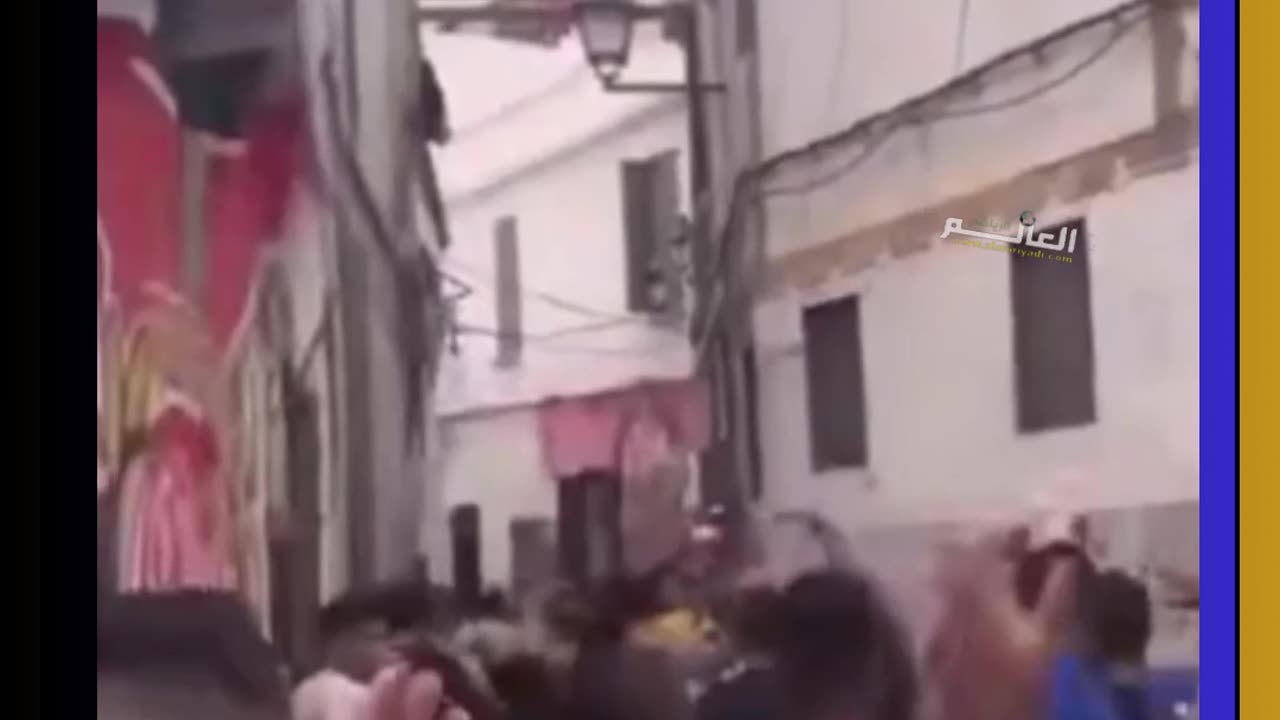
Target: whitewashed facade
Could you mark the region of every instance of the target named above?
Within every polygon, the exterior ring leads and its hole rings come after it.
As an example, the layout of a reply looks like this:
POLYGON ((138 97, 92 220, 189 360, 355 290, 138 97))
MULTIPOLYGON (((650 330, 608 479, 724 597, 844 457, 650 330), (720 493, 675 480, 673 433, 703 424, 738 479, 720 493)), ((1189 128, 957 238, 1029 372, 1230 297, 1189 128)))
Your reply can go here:
MULTIPOLYGON (((815 510, 849 536, 855 557, 884 569, 912 615, 928 611, 917 606, 934 531, 953 523, 1038 509, 1047 504, 1090 512, 1160 507, 1181 524, 1098 521, 1110 560, 1138 569, 1169 565, 1195 572, 1198 562, 1198 311, 1199 235, 1197 147, 1167 152, 1157 128, 1194 120, 1198 108, 1197 11, 1179 9, 1172 24, 1155 23, 1140 10, 1070 33, 1067 26, 1121 5, 1105 0, 1072 3, 1002 0, 900 0, 866 3, 825 0, 797 3, 757 1, 763 158, 793 148, 931 92, 1011 49, 1058 32, 1063 37, 922 109, 926 114, 1019 101, 1004 109, 904 126, 849 170, 812 191, 768 200, 764 221, 764 270, 752 317, 758 377, 760 454, 763 467, 762 514, 815 510), (1010 260, 1006 255, 940 242, 945 217, 962 217, 968 225, 995 216, 1010 220, 1031 209, 1043 228, 1078 217, 1088 223, 1097 421, 1085 426, 1032 434, 1019 433, 1015 416, 1010 260), (851 294, 859 294, 868 451, 866 467, 815 472, 811 457, 802 309, 851 294)), ((855 143, 825 162, 791 164, 768 178, 765 188, 796 187, 850 163, 864 147, 855 143)), ((1182 633, 1162 652, 1182 660, 1194 654, 1194 641, 1182 633)))
MULTIPOLYGON (((478 124, 455 119, 458 135, 442 155, 440 170, 454 237, 443 266, 470 291, 456 306, 457 337, 454 352, 446 351, 439 380, 438 426, 433 453, 439 463, 428 474, 443 481, 429 483, 422 539, 435 579, 450 582, 452 570, 447 515, 450 508, 473 502, 481 507, 481 570, 486 585, 507 585, 513 569, 509 525, 513 518, 556 518, 556 488, 543 460, 537 427, 536 403, 549 398, 588 395, 646 380, 689 377, 690 347, 682 328, 665 326, 628 311, 621 163, 673 150, 679 152, 683 189, 687 172, 687 125, 680 97, 604 93, 577 53, 576 38, 553 50, 515 49, 511 53, 549 53, 557 70, 549 73, 551 91, 504 110, 482 112, 478 124), (499 367, 495 316, 498 271, 494 247, 495 223, 505 216, 516 222, 523 347, 517 363, 499 367)), ((677 77, 679 50, 658 40, 641 40, 630 67, 643 80, 677 77)), ((541 81, 532 69, 523 86, 535 91, 541 81)), ((433 59, 447 72, 448 47, 433 59)))
MULTIPOLYGON (((407 382, 405 341, 401 331, 403 307, 398 306, 396 270, 380 243, 389 243, 398 263, 409 263, 422 244, 433 250, 438 244, 433 225, 424 221, 414 168, 423 151, 408 122, 419 107, 419 43, 414 2, 365 3, 329 0, 299 7, 300 43, 322 181, 295 208, 295 228, 285 252, 294 308, 297 353, 312 351, 306 370, 323 409, 320 504, 321 594, 326 598, 350 586, 395 577, 411 569, 416 555, 426 438, 410 437, 410 433, 430 433, 430 384, 421 387, 425 425, 413 430, 405 420, 412 386, 407 382), (363 208, 335 138, 341 136, 356 160, 374 208, 363 208), (331 64, 339 127, 335 132, 324 73, 331 64), (380 240, 374 230, 373 210, 388 237, 380 240)), ((436 299, 421 299, 429 307, 436 299)))

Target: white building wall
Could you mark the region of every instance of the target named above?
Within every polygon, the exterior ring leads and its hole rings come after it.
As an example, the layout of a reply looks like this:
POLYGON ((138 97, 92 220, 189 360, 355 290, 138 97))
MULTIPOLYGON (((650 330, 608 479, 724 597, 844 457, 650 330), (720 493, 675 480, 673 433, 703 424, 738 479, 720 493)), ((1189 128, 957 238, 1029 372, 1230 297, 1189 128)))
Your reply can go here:
MULTIPOLYGON (((1198 563, 1198 313, 1198 165, 1171 174, 1153 175, 1073 205, 1047 208, 1037 214, 1043 227, 1083 215, 1091 238, 1091 290, 1098 422, 1089 426, 1024 436, 1016 433, 1009 259, 1001 254, 957 246, 934 247, 804 291, 788 293, 755 309, 760 368, 761 440, 765 465, 765 510, 816 510, 850 536, 855 558, 873 569, 919 640, 926 637, 935 609, 928 591, 937 545, 959 522, 1004 519, 1053 505, 1107 516, 1098 526, 1102 561, 1142 575, 1159 566, 1194 573, 1198 563), (815 473, 811 469, 803 346, 800 325, 801 307, 852 292, 860 293, 870 451, 867 469, 815 473)), ((1159 608, 1152 662, 1194 665, 1198 638, 1196 620, 1159 608)))
POLYGON ((1004 52, 1076 21, 1121 5, 1117 0, 1078 0, 1070 3, 1045 0, 889 0, 857 3, 846 0, 807 0, 803 3, 756 0, 760 38, 762 93, 768 100, 764 121, 765 154, 799 145, 843 127, 853 120, 896 105, 1004 52), (962 20, 963 6, 968 6, 967 17, 962 20))
MULTIPOLYGON (((833 264, 829 277, 771 294, 755 307, 765 511, 816 510, 850 536, 854 558, 875 570, 918 639, 926 637, 933 610, 928 584, 937 543, 961 523, 1041 509, 1047 503, 1096 512, 1107 560, 1139 572, 1153 564, 1197 568, 1198 436, 1198 165, 1140 177, 1123 160, 1113 189, 1067 204, 1051 197, 1045 207, 992 207, 964 224, 1033 211, 1042 227, 1084 216, 1089 234, 1097 423, 1027 436, 1016 431, 1009 259, 1001 254, 939 243, 942 228, 920 230, 921 250, 894 259, 884 254, 865 270, 847 274, 833 264), (868 468, 817 473, 811 467, 801 309, 851 293, 860 293, 869 450, 868 468)), ((768 201, 766 255, 775 262, 869 228, 933 208, 1069 157, 1150 129, 1156 123, 1154 49, 1150 22, 1143 21, 1073 79, 1010 109, 902 129, 834 181, 810 193, 768 201)), ((932 90, 994 56, 1119 3, 973 0, 962 30, 959 0, 857 3, 817 0, 793 5, 760 1, 764 155, 795 147, 932 90)), ((1056 45, 1039 60, 1023 59, 940 107, 944 110, 997 104, 1062 78, 1108 43, 1115 26, 1106 24, 1056 45)), ((1196 626, 1160 613, 1153 661, 1195 662, 1196 626)), ((867 147, 859 143, 823 162, 789 168, 766 183, 768 188, 790 188, 849 164, 867 147)), ((1188 45, 1182 61, 1184 106, 1198 105, 1196 14, 1184 15, 1188 45)))
MULTIPOLYGON (((774 508, 819 508, 846 527, 904 524, 1030 501, 1054 490, 1087 508, 1197 498, 1198 334, 1198 173, 1194 165, 1178 173, 1119 182, 1115 190, 1068 206, 990 208, 987 215, 1008 218, 1033 209, 1042 227, 1083 214, 1090 232, 1099 424, 1087 428, 1019 438, 1015 433, 1008 258, 972 248, 934 247, 844 278, 838 269, 816 288, 786 292, 758 305, 755 314, 762 396, 761 420, 767 503, 774 508), (868 400, 870 466, 866 471, 813 474, 810 465, 800 320, 802 306, 852 292, 863 293, 863 342, 868 400)), ((1144 19, 1070 80, 1009 109, 903 128, 840 178, 811 193, 769 201, 767 255, 773 260, 957 198, 1053 162, 1151 128, 1155 121, 1153 33, 1144 19)), ((957 73, 1119 3, 974 0, 961 28, 960 1, 898 0, 867 4, 819 0, 804 4, 759 3, 766 154, 797 146, 941 86, 957 73)), ((1074 71, 1110 42, 1117 26, 1105 23, 1052 46, 1040 59, 1023 58, 934 111, 983 106, 1024 95, 1074 71)), ((774 176, 765 187, 791 187, 848 163, 865 148, 859 144, 827 161, 774 176)), ((1187 102, 1194 102, 1195 60, 1190 50, 1183 59, 1187 102)))
MULTIPOLYGON (((504 122, 486 122, 464 133, 442 153, 442 173, 454 239, 443 264, 473 291, 457 305, 458 349, 444 358, 438 388, 440 471, 444 481, 433 504, 441 510, 472 502, 482 507, 482 570, 486 584, 508 585, 511 574, 510 521, 517 517, 556 517, 556 489, 544 463, 536 424, 536 403, 549 397, 582 395, 626 386, 640 380, 688 377, 691 369, 691 350, 684 329, 663 326, 628 311, 621 163, 676 149, 680 154, 681 203, 687 193, 687 120, 679 97, 603 93, 588 70, 555 96, 532 103, 504 122), (496 367, 496 272, 493 235, 496 221, 509 214, 517 220, 524 343, 519 364, 508 368, 496 367)), ((650 43, 639 48, 633 64, 635 78, 664 80, 679 60, 678 48, 650 43)), ((447 581, 451 575, 449 541, 439 514, 435 526, 422 528, 434 578, 447 581)))
POLYGON ((1004 255, 966 247, 943 246, 884 263, 855 276, 832 281, 812 291, 791 293, 758 306, 755 316, 761 379, 761 436, 766 473, 766 503, 773 509, 817 509, 848 531, 977 517, 993 509, 1030 509, 1049 498, 1085 509, 1189 500, 1198 498, 1198 170, 1195 165, 1176 174, 1153 176, 1074 206, 1040 211, 1042 227, 1083 214, 1096 244, 1091 275, 1099 422, 1091 426, 1023 436, 1016 433, 1009 259, 1004 255), (815 473, 811 470, 801 316, 803 306, 855 292, 860 294, 869 434, 869 468, 815 473))
MULTIPOLYGON (((1025 171, 1147 129, 1155 123, 1153 52, 1150 34, 1145 23, 1123 37, 1097 61, 1057 88, 1010 108, 969 117, 951 118, 900 129, 850 172, 811 193, 770 201, 768 255, 775 256, 809 247, 1016 176, 1025 171)), ((1030 93, 1078 68, 1107 43, 1114 28, 1106 24, 1057 45, 1041 67, 1030 57, 1018 61, 1009 69, 991 78, 981 92, 963 94, 934 113, 987 106, 1030 93)), ((871 106, 837 112, 840 127, 886 109, 910 96, 918 96, 948 80, 945 74, 924 86, 914 80, 916 63, 905 61, 902 67, 881 61, 877 82, 899 87, 887 79, 902 75, 898 84, 916 89, 871 106)), ((821 165, 774 177, 768 187, 785 188, 842 166, 864 150, 860 142, 821 165)), ((817 129, 804 130, 786 119, 796 103, 769 103, 764 126, 786 127, 789 134, 812 141, 817 129)), ((809 100, 809 117, 826 116, 817 105, 826 95, 814 91, 809 100)), ((1026 208, 992 208, 990 212, 1010 219, 1026 208)), ((1189 77, 1197 76, 1188 52, 1189 77)))
MULTIPOLYGON (((414 212, 397 217, 394 209, 406 202, 416 202, 422 196, 406 183, 408 170, 420 148, 411 139, 408 122, 418 107, 418 49, 416 33, 416 4, 410 0, 370 3, 355 1, 357 76, 359 95, 358 155, 396 244, 406 258, 423 238, 415 235, 414 212)), ((368 334, 372 460, 371 472, 375 491, 375 576, 383 578, 407 571, 417 555, 424 455, 410 446, 426 439, 409 437, 406 421, 409 400, 399 332, 396 287, 391 268, 370 243, 368 250, 368 334)), ((423 420, 429 424, 431 409, 427 404, 423 420)), ((426 395, 418 400, 428 404, 426 395)))
MULTIPOLYGON (((536 412, 530 407, 456 417, 441 424, 441 439, 444 485, 443 508, 473 503, 481 507, 481 565, 483 582, 487 585, 506 586, 511 578, 510 520, 519 517, 555 518, 556 514, 556 488, 542 461, 541 447, 538 441, 536 412)), ((451 577, 451 554, 432 554, 432 572, 442 579, 451 577)), ((442 541, 448 543, 447 532, 442 541)))
MULTIPOLYGON (((423 40, 446 94, 453 136, 439 158, 439 172, 449 203, 463 205, 532 168, 556 163, 561 155, 648 106, 663 96, 646 93, 605 93, 583 56, 580 39, 573 32, 556 47, 529 46, 471 35, 435 33, 424 29, 423 40)), ((620 77, 623 81, 678 82, 682 77, 682 54, 677 47, 661 39, 657 28, 647 23, 636 28, 629 64, 620 77)))
POLYGON ((616 127, 537 166, 510 177, 490 191, 450 206, 455 242, 444 263, 449 272, 470 284, 475 292, 460 302, 456 319, 463 329, 458 354, 447 358, 441 375, 441 412, 445 417, 464 410, 527 404, 555 395, 577 395, 618 387, 638 379, 684 377, 690 369, 690 349, 682 331, 653 324, 645 316, 629 314, 626 307, 626 266, 620 162, 629 159, 641 159, 673 148, 681 152, 683 171, 687 133, 682 105, 660 100, 622 120, 616 127), (525 340, 522 360, 514 369, 494 366, 497 340, 473 329, 495 330, 495 267, 493 237, 495 221, 508 214, 517 220, 525 340))
POLYGON ((346 499, 346 474, 343 470, 341 358, 339 354, 338 316, 336 304, 338 292, 333 219, 313 192, 303 191, 296 197, 284 240, 279 247, 279 259, 289 283, 290 299, 294 325, 293 362, 300 370, 307 387, 315 394, 318 413, 319 447, 323 453, 318 463, 320 598, 323 603, 347 589, 349 581, 347 534, 350 530, 346 499))
MULTIPOLYGON (((299 7, 300 23, 319 155, 333 203, 343 203, 345 227, 337 227, 338 212, 334 207, 325 208, 338 244, 344 242, 343 271, 353 287, 338 286, 337 301, 352 307, 357 327, 343 327, 338 376, 344 386, 334 406, 344 422, 353 418, 339 440, 341 482, 370 483, 371 562, 365 568, 330 566, 327 587, 343 584, 347 574, 381 578, 405 571, 416 553, 424 457, 410 450, 405 424, 407 400, 392 269, 377 246, 372 226, 340 180, 346 172, 333 146, 320 69, 327 54, 333 57, 343 127, 385 227, 402 257, 407 257, 420 240, 432 245, 435 239, 414 232, 415 213, 402 211, 421 196, 408 182, 408 172, 418 151, 408 124, 417 106, 419 49, 416 32, 416 4, 410 0, 370 3, 359 0, 329 0, 299 7), (361 384, 368 389, 364 398, 348 391, 361 384), (354 457, 368 457, 358 470, 354 457), (364 362, 352 362, 358 347, 364 362)), ((344 487, 329 488, 336 512, 349 510, 344 487)), ((350 552, 337 534, 325 540, 326 552, 350 552)), ((331 278, 338 278, 336 253, 327 259, 331 278)))

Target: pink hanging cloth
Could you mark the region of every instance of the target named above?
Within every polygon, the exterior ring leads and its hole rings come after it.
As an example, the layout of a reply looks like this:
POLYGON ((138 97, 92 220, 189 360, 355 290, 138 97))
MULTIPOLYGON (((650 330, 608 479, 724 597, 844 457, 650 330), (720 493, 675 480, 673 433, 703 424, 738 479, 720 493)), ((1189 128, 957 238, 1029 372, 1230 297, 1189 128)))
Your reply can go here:
POLYGON ((121 581, 122 591, 150 591, 179 588, 235 589, 236 574, 225 544, 227 536, 218 488, 215 483, 218 455, 214 434, 208 423, 177 406, 170 406, 163 411, 154 426, 152 439, 147 452, 132 464, 127 482, 135 486, 137 517, 131 521, 121 581))
POLYGON ((549 400, 539 407, 538 420, 544 459, 550 474, 559 479, 573 477, 590 470, 621 472, 624 446, 629 448, 627 462, 636 466, 647 466, 662 462, 666 458, 650 458, 643 456, 647 448, 666 455, 671 447, 682 452, 699 452, 707 446, 710 434, 709 392, 705 382, 699 379, 643 383, 629 388, 590 396, 549 400), (641 412, 649 412, 668 434, 664 442, 624 443, 624 433, 629 430, 634 418, 641 412))

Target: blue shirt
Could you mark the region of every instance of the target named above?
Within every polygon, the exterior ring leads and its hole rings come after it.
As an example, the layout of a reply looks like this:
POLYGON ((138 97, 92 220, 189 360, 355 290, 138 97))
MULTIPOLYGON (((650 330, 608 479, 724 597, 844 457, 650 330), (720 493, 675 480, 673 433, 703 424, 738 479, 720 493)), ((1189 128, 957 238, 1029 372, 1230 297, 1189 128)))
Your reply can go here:
POLYGON ((1066 654, 1059 658, 1054 665, 1051 677, 1051 692, 1049 720, 1124 720, 1116 709, 1112 697, 1110 685, 1101 669, 1092 666, 1076 655, 1066 654))

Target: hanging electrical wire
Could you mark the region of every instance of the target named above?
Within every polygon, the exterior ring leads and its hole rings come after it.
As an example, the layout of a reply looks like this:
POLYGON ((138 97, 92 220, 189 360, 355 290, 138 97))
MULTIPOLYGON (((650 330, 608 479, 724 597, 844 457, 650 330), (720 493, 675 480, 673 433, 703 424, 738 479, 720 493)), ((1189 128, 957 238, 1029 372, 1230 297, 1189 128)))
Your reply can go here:
POLYGON ((564 344, 554 341, 559 337, 564 336, 551 333, 541 335, 533 334, 503 332, 497 329, 463 324, 459 324, 456 331, 462 335, 473 335, 501 339, 519 339, 538 351, 584 355, 619 356, 658 356, 688 351, 688 345, 682 341, 669 344, 634 347, 607 347, 564 344))
MULTIPOLYGON (((734 182, 725 219, 717 238, 712 266, 706 277, 715 278, 723 269, 730 245, 747 206, 772 197, 808 194, 847 176, 863 164, 903 127, 925 125, 947 120, 1002 111, 1034 100, 1066 84, 1102 59, 1143 20, 1149 16, 1158 0, 1132 0, 1107 11, 1066 26, 1048 35, 1005 52, 988 62, 923 95, 906 101, 886 111, 862 118, 841 130, 776 154, 741 172, 734 182), (937 104, 947 96, 964 88, 979 86, 986 75, 1022 56, 1043 53, 1045 47, 1109 22, 1114 24, 1113 31, 1098 49, 1060 76, 1029 91, 989 104, 925 113, 926 107, 937 104), (793 186, 762 188, 762 184, 788 164, 819 159, 832 150, 840 149, 866 135, 864 149, 851 160, 816 178, 793 186)), ((718 282, 695 347, 699 363, 723 306, 725 294, 718 282)))
MULTIPOLYGON (((625 324, 615 320, 603 320, 585 324, 570 326, 551 331, 536 333, 522 332, 510 334, 522 340, 537 342, 597 332, 622 326, 625 324)), ((460 325, 460 329, 468 329, 490 331, 489 329, 472 326, 460 325)), ((491 332, 500 333, 497 329, 491 332)))
POLYGON ((1018 106, 1048 94, 1074 79, 1101 60, 1107 55, 1144 20, 1150 15, 1150 0, 1143 3, 1146 11, 1127 19, 1120 19, 1108 39, 1082 61, 1060 76, 1045 84, 1023 93, 992 103, 945 111, 932 118, 931 122, 946 120, 996 112, 1018 106))
POLYGON ((827 173, 805 182, 792 186, 768 188, 758 194, 757 201, 774 198, 806 195, 833 183, 850 174, 865 162, 906 124, 920 124, 904 117, 902 121, 887 127, 866 143, 865 148, 850 161, 827 173))
POLYGON ((1104 58, 1117 44, 1134 30, 1149 14, 1151 0, 1145 0, 1137 4, 1145 11, 1127 19, 1120 19, 1107 39, 1084 59, 1054 79, 1022 93, 991 103, 948 110, 939 110, 922 117, 915 117, 909 110, 905 110, 867 143, 866 149, 849 162, 820 177, 796 186, 765 189, 762 198, 768 198, 808 193, 837 181, 859 167, 892 136, 907 126, 921 127, 952 119, 965 118, 1007 110, 1030 102, 1044 96, 1071 81, 1104 58))
MULTIPOLYGON (((568 299, 547 291, 530 287, 522 283, 519 287, 519 292, 523 295, 568 312, 588 317, 625 323, 645 324, 649 322, 649 317, 641 315, 632 315, 596 308, 577 301, 568 299)), ((497 285, 488 274, 475 267, 450 257, 447 262, 471 276, 472 281, 493 289, 497 285)), ((444 275, 460 283, 466 283, 447 273, 444 275)))

